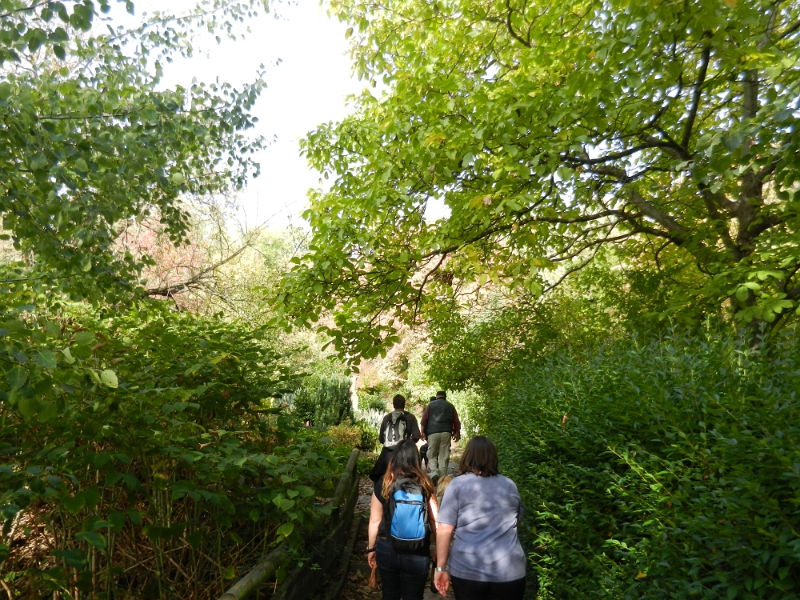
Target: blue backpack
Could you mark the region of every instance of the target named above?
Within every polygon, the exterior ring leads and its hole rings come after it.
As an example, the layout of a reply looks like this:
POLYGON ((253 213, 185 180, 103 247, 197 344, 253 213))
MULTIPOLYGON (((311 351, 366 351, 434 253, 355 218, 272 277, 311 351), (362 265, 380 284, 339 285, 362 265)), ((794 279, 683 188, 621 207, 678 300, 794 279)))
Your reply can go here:
POLYGON ((428 517, 428 501, 424 489, 417 481, 407 478, 399 478, 393 483, 387 502, 387 509, 384 516, 385 522, 384 526, 386 534, 396 551, 403 552, 419 551, 428 547, 430 527, 428 517))

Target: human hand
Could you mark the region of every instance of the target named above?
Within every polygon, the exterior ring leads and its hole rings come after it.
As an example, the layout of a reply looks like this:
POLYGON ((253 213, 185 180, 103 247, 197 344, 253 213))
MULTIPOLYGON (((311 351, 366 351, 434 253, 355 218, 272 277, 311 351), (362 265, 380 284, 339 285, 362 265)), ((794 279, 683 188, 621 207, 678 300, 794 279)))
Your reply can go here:
POLYGON ((449 588, 450 582, 450 577, 449 572, 445 571, 440 571, 434 573, 434 584, 436 588, 443 597, 447 597, 447 592, 449 588))
POLYGON ((370 552, 367 556, 367 562, 371 569, 373 569, 377 568, 376 552, 370 552))

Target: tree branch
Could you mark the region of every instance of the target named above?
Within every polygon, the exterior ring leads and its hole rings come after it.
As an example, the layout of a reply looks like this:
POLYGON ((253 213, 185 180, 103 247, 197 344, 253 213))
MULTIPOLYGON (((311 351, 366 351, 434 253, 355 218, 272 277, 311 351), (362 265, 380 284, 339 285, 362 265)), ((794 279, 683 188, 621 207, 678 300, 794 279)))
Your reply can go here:
POLYGON ((702 50, 700 67, 697 79, 694 85, 692 97, 692 101, 684 131, 681 145, 688 153, 688 146, 692 133, 695 120, 698 112, 701 95, 701 89, 706 77, 710 57, 711 49, 708 45, 702 50))
POLYGON ((645 215, 651 218, 667 230, 672 236, 676 244, 681 245, 686 242, 686 230, 675 219, 653 205, 644 198, 638 191, 631 189, 629 195, 632 203, 645 215))
POLYGON ((522 38, 514 29, 511 20, 513 11, 510 5, 510 0, 506 0, 507 13, 506 16, 506 23, 507 29, 511 36, 525 46, 531 49, 531 43, 522 38))
POLYGON ((247 249, 251 244, 247 242, 233 253, 196 274, 187 280, 182 282, 156 288, 148 288, 144 291, 146 296, 153 296, 170 297, 177 293, 189 290, 200 286, 205 278, 211 273, 222 266, 231 261, 247 249))
POLYGON ((32 11, 41 6, 45 6, 54 3, 54 0, 46 0, 30 6, 8 11, 7 13, 0 14, 0 19, 4 19, 21 12, 25 12, 32 11))

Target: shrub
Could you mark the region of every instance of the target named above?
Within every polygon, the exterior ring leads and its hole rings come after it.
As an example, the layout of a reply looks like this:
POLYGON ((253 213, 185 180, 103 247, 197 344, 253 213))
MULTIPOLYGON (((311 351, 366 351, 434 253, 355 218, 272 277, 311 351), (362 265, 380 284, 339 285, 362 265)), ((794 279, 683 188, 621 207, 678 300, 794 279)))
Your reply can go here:
POLYGON ((358 446, 360 449, 373 452, 378 444, 379 434, 378 427, 372 425, 369 421, 362 419, 357 419, 355 422, 355 426, 359 428, 361 436, 358 446))
POLYGON ((8 597, 35 597, 77 590, 105 598, 138 596, 143 598, 218 597, 221 565, 236 571, 247 566, 272 545, 287 541, 296 549, 304 544, 304 529, 321 511, 314 498, 331 494, 345 458, 312 429, 301 427, 271 400, 294 382, 280 352, 272 346, 275 333, 227 321, 171 311, 166 303, 144 302, 131 311, 96 311, 85 305, 62 304, 57 313, 34 307, 25 314, 0 314, 0 581, 11 585, 8 597), (165 568, 170 557, 188 568, 165 568))
POLYGON ((649 343, 633 340, 610 342, 582 358, 565 349, 537 362, 521 366, 500 397, 490 402, 492 413, 482 415, 489 434, 498 444, 502 471, 517 482, 528 510, 521 532, 542 580, 541 598, 784 598, 800 596, 799 542, 800 520, 800 407, 798 397, 800 370, 800 345, 788 335, 771 343, 768 355, 721 336, 689 337, 674 336, 649 343))
POLYGON ((340 424, 344 421, 353 417, 350 396, 350 378, 342 375, 332 375, 330 376, 311 376, 305 379, 302 385, 294 394, 292 401, 297 417, 304 421, 311 420, 316 427, 325 428, 340 424))
POLYGON ((336 444, 340 446, 345 446, 350 449, 355 448, 368 451, 373 451, 378 441, 378 431, 367 422, 359 419, 354 422, 348 420, 338 425, 333 426, 328 429, 328 435, 334 439, 336 444))
POLYGON ((387 402, 381 393, 363 393, 359 395, 358 403, 359 409, 363 411, 372 410, 387 411, 387 402))
POLYGON ((335 445, 346 447, 352 449, 360 446, 362 434, 359 427, 349 422, 345 422, 337 425, 331 426, 326 433, 334 440, 335 445))

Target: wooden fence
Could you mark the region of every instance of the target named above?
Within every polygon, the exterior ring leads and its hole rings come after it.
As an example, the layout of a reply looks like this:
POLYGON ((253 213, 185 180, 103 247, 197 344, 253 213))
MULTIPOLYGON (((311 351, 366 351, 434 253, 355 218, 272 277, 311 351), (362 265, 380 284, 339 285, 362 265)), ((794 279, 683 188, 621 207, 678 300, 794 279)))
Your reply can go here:
MULTIPOLYGON (((324 575, 335 565, 337 556, 348 555, 353 544, 346 541, 352 538, 353 514, 358 495, 357 459, 360 452, 356 449, 352 452, 333 496, 327 505, 331 508, 331 513, 313 527, 305 548, 306 560, 289 573, 272 595, 273 600, 304 600, 318 591, 325 579, 324 575)), ((244 600, 257 590, 269 579, 289 560, 289 548, 283 544, 271 553, 223 594, 219 600, 244 600)))

